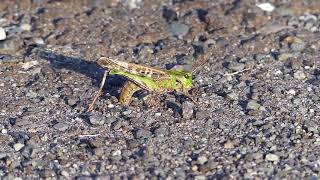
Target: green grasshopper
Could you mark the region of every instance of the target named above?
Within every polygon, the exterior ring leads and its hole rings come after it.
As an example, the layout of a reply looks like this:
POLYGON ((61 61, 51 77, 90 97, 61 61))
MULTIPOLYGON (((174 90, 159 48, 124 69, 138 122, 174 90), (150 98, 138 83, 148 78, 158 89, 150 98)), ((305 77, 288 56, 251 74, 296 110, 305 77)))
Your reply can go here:
POLYGON ((105 82, 107 74, 124 76, 128 79, 121 91, 119 98, 119 102, 122 104, 128 105, 130 104, 133 93, 141 89, 153 92, 159 93, 163 93, 175 91, 181 93, 185 95, 191 99, 186 93, 192 88, 192 72, 183 70, 164 70, 156 68, 144 66, 111 59, 104 57, 100 57, 97 62, 102 67, 109 69, 109 73, 105 71, 100 88, 93 101, 89 108, 89 111, 92 111, 95 102, 99 96, 101 92, 105 82))

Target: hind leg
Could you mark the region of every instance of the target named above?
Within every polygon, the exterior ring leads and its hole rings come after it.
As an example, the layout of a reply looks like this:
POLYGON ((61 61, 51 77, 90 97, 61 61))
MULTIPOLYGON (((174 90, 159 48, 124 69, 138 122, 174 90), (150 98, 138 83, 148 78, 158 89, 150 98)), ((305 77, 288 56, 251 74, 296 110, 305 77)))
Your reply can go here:
POLYGON ((129 105, 131 103, 133 94, 137 91, 141 89, 139 86, 132 82, 133 81, 128 80, 124 85, 122 89, 121 90, 119 98, 119 102, 124 105, 129 105))

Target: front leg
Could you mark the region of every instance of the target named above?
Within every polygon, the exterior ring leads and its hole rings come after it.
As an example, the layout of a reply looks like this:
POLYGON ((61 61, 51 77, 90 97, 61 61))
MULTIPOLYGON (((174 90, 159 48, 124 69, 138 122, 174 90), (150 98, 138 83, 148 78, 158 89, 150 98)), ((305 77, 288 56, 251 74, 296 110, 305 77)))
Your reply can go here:
POLYGON ((88 109, 88 112, 90 112, 94 109, 94 105, 97 100, 99 97, 101 93, 105 83, 107 75, 109 74, 107 73, 109 72, 105 71, 101 82, 100 87, 95 96, 92 103, 90 105, 88 109))

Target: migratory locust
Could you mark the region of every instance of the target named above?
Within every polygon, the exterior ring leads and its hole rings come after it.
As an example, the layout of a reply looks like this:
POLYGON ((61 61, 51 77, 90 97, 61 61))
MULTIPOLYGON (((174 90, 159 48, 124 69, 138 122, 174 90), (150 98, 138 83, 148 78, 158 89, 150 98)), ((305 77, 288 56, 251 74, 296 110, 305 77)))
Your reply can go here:
POLYGON ((152 92, 161 93, 159 94, 175 91, 184 94, 192 100, 187 94, 192 87, 192 71, 178 70, 164 70, 152 67, 145 66, 111 59, 106 57, 102 57, 98 59, 97 63, 104 68, 108 69, 109 71, 105 71, 99 90, 96 95, 88 110, 88 111, 92 111, 95 103, 101 92, 108 74, 113 75, 118 75, 126 77, 128 80, 124 85, 120 93, 119 100, 120 104, 128 105, 130 104, 132 95, 138 90, 143 89, 152 92))

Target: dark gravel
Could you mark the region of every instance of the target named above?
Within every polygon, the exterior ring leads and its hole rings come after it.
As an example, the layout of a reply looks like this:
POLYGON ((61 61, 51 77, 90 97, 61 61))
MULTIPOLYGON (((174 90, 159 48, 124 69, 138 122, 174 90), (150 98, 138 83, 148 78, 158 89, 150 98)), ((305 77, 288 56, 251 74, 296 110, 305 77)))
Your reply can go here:
POLYGON ((272 12, 262 10, 254 0, 241 1, 133 0, 85 0, 69 1, 47 0, 23 0, 19 1, 3 0, 0 5, 0 179, 149 179, 153 178, 166 179, 318 179, 320 175, 320 71, 319 67, 320 37, 320 1, 272 1, 275 8, 272 12), (93 112, 86 112, 99 86, 104 70, 94 62, 101 56, 108 56, 117 59, 165 69, 174 68, 196 69, 194 73, 194 88, 191 93, 194 102, 182 95, 174 94, 161 95, 137 93, 131 105, 126 107, 118 103, 119 90, 125 81, 122 77, 112 76, 108 77, 103 93, 97 102, 93 112))

